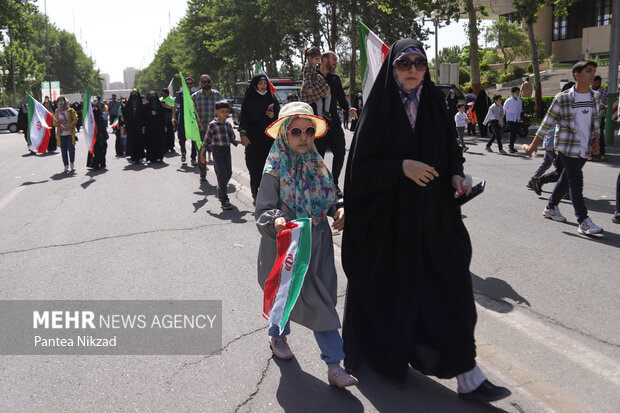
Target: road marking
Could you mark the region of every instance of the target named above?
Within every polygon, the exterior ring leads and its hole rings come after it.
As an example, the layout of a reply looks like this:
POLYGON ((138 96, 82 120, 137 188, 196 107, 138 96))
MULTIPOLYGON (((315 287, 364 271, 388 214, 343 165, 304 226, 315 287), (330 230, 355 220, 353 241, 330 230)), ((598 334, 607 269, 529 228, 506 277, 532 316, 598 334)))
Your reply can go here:
POLYGON ((15 188, 4 197, 0 200, 0 210, 1 210, 6 206, 22 191, 24 187, 20 186, 15 188))

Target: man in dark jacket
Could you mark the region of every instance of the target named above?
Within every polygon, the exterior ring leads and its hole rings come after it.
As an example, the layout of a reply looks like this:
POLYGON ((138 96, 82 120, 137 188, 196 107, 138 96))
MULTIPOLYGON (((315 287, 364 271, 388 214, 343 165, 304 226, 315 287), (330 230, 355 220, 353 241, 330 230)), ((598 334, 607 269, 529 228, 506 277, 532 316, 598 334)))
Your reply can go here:
POLYGON ((321 63, 319 72, 326 80, 330 88, 332 97, 330 107, 327 109, 331 117, 328 121, 328 133, 321 139, 316 140, 315 143, 318 152, 324 157, 327 147, 329 146, 334 157, 331 170, 335 184, 338 186, 338 179, 342 169, 346 152, 344 131, 343 131, 336 104, 336 100, 344 111, 347 111, 352 121, 358 118, 357 110, 349 105, 344 92, 340 78, 334 72, 337 65, 337 55, 332 51, 327 51, 321 55, 321 63))

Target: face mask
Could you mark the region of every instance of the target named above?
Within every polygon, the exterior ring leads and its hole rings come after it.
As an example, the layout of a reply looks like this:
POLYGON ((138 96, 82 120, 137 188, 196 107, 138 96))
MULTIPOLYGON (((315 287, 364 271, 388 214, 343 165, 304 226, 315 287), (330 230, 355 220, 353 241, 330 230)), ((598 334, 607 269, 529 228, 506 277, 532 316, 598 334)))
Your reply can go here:
POLYGON ((515 93, 514 95, 513 93, 513 96, 515 99, 519 97, 519 95, 515 93))

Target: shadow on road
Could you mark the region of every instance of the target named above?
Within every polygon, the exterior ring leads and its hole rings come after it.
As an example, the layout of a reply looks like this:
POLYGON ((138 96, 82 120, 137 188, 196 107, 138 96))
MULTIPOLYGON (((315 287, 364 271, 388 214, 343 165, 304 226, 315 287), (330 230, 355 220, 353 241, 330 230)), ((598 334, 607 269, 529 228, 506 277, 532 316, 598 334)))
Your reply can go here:
POLYGON ((208 197, 218 202, 217 195, 217 190, 216 186, 213 186, 206 181, 200 183, 200 190, 193 193, 196 195, 200 195, 204 197, 194 202, 193 201, 194 210, 194 214, 208 202, 208 197))
POLYGON ((473 273, 471 274, 474 292, 480 294, 486 298, 482 299, 481 297, 476 297, 476 302, 485 308, 501 313, 507 313, 513 310, 514 305, 505 299, 508 299, 515 303, 531 306, 528 300, 519 294, 505 281, 499 278, 489 277, 485 279, 480 277, 473 273))
POLYGON ((145 169, 146 169, 146 165, 145 165, 141 162, 137 164, 134 163, 130 163, 122 168, 125 171, 141 171, 145 169))
MULTIPOLYGON (((588 240, 602 244, 608 245, 613 247, 620 248, 620 236, 618 233, 605 231, 601 234, 589 235, 583 235, 576 232, 561 231, 566 235, 583 239, 588 240)), ((617 229, 611 226, 619 226, 609 221, 602 224, 600 223, 603 227, 617 229)))
MULTIPOLYGON (((456 393, 437 382, 425 376, 410 368, 406 383, 395 382, 378 374, 367 364, 362 363, 356 375, 360 382, 358 386, 360 391, 376 410, 382 413, 397 413, 406 412, 415 413, 419 412, 466 413, 506 412, 489 404, 480 402, 460 399, 456 393)), ((328 409, 324 411, 349 411, 337 409, 328 409)))
POLYGON ((177 170, 178 172, 191 173, 199 173, 199 169, 198 166, 192 166, 191 164, 183 163, 182 164, 177 170))
POLYGON ((278 402, 285 412, 291 413, 304 412, 335 412, 362 413, 364 408, 361 402, 349 390, 333 388, 327 384, 327 371, 325 367, 325 381, 320 380, 309 374, 304 372, 295 358, 285 361, 274 358, 274 363, 280 368, 281 374, 280 382, 276 394, 278 402))
POLYGON ((37 156, 44 157, 58 155, 61 153, 58 151, 54 151, 52 152, 48 152, 41 154, 40 154, 37 156))
POLYGON ((40 181, 30 181, 24 182, 19 186, 26 186, 39 184, 43 183, 48 182, 47 178, 46 180, 40 181))
POLYGON ((60 172, 55 174, 50 177, 51 179, 56 181, 77 176, 75 172, 60 172))

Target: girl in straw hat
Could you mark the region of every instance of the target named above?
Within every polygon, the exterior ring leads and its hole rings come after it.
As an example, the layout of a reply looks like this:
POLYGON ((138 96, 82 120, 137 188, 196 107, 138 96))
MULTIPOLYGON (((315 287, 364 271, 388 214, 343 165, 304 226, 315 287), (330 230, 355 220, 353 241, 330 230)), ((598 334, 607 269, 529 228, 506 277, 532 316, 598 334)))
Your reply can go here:
MULTIPOLYGON (((330 385, 341 387, 356 385, 358 381, 341 367, 340 363, 344 356, 342 339, 338 331, 341 325, 335 307, 337 299, 337 276, 334 260, 332 234, 327 221, 328 215, 334 219, 333 228, 340 231, 344 226, 344 211, 341 200, 337 199, 332 176, 314 145, 314 139, 322 137, 327 131, 327 125, 324 119, 314 116, 310 106, 303 102, 291 102, 281 109, 279 118, 266 129, 266 134, 275 140, 266 161, 256 203, 255 218, 261 237, 258 261, 258 280, 262 289, 275 262, 277 250, 276 234, 286 228, 286 222, 298 218, 309 217, 312 221, 312 243, 310 264, 298 299, 291 313, 290 319, 312 330, 321 351, 321 357, 328 366, 328 381, 330 385)), ((288 323, 280 335, 279 326, 272 324, 269 329, 269 342, 274 355, 281 359, 291 359, 293 355, 287 343, 287 336, 291 331, 288 323)))

